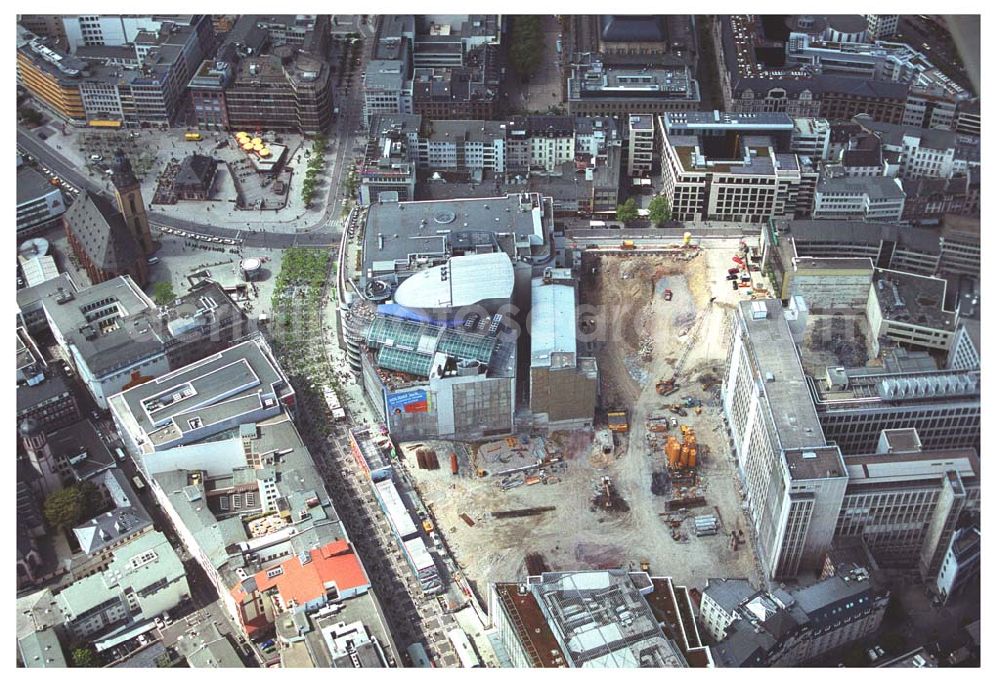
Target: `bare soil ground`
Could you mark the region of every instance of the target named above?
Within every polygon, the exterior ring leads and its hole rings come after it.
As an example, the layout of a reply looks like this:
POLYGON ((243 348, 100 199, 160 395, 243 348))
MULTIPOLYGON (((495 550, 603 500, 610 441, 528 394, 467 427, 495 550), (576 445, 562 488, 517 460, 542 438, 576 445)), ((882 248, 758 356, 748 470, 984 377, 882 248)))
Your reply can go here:
POLYGON ((756 572, 752 550, 745 544, 735 551, 729 546, 729 531, 746 528, 735 483, 735 472, 717 398, 718 382, 703 387, 702 380, 723 376, 730 315, 738 298, 748 298, 747 289, 733 290, 725 277, 738 245, 737 240, 713 240, 691 261, 673 261, 662 255, 602 256, 593 276, 580 285, 584 304, 594 305, 598 339, 603 326, 608 336, 594 344, 602 379, 603 406, 628 408, 631 432, 615 436, 620 448, 606 456, 588 432, 557 432, 549 438, 510 446, 504 441, 462 448, 449 443, 424 443, 437 451, 441 470, 419 470, 412 454, 403 457, 423 500, 428 504, 437 526, 470 581, 484 594, 488 582, 514 580, 525 574, 525 556, 537 552, 551 570, 633 566, 649 560, 653 572, 672 576, 681 583, 700 587, 708 576, 753 576, 756 572), (682 525, 687 541, 674 541, 665 519, 666 497, 651 494, 653 473, 666 471, 662 445, 649 446, 645 424, 647 416, 670 416, 663 404, 678 401, 688 395, 706 403, 702 413, 677 419, 695 430, 700 447, 698 471, 707 506, 691 510, 690 514, 717 514, 722 527, 718 536, 695 537, 690 516, 682 525), (498 472, 522 466, 545 454, 561 456, 562 462, 548 469, 548 482, 501 490, 498 472), (681 389, 668 399, 656 394, 655 380, 674 376, 678 361, 684 361, 675 376, 681 389), (605 475, 625 505, 609 510, 600 503, 605 475), (494 512, 553 507, 529 516, 496 519, 494 512), (447 459, 452 450, 459 454, 460 474, 452 476, 447 459), (664 300, 663 289, 672 289, 673 300, 664 300), (476 469, 487 469, 488 476, 476 477, 476 469), (474 527, 462 520, 462 513, 473 519, 474 527))
POLYGON ((827 366, 861 367, 866 365, 869 359, 866 337, 869 332, 867 320, 863 312, 856 315, 835 314, 827 315, 810 314, 806 325, 802 357, 803 365, 806 372, 813 376, 822 376, 827 366))

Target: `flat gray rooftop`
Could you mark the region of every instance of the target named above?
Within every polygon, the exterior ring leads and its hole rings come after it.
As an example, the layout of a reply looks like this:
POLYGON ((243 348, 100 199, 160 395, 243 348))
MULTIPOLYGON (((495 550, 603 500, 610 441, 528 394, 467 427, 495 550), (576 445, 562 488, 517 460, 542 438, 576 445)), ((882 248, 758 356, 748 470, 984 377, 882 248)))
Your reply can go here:
POLYGON ((804 449, 824 447, 826 442, 800 362, 798 351, 784 316, 780 301, 773 299, 740 302, 740 317, 747 332, 749 349, 753 357, 772 415, 780 447, 784 449, 804 449), (767 314, 763 318, 753 319, 753 309, 767 314))
POLYGON ((367 272, 375 262, 407 262, 411 256, 431 256, 440 257, 446 255, 446 240, 452 233, 464 231, 482 231, 499 235, 513 235, 518 243, 543 244, 549 237, 544 234, 545 208, 538 194, 510 194, 504 197, 478 198, 430 201, 374 203, 369 207, 365 227, 362 273, 362 285, 366 284, 367 272))
POLYGON ((700 111, 698 112, 671 112, 663 115, 664 127, 668 130, 677 132, 688 130, 694 131, 715 129, 724 130, 741 130, 745 129, 760 130, 792 130, 796 127, 792 118, 786 113, 769 112, 759 113, 741 113, 710 111, 700 111))
POLYGON ((939 278, 926 277, 899 271, 878 269, 875 273, 875 290, 884 319, 947 330, 955 330, 956 316, 954 312, 943 310, 947 281, 939 278))
POLYGON ((210 425, 241 414, 248 414, 262 408, 266 397, 275 398, 275 412, 279 409, 277 403, 292 392, 285 375, 262 340, 248 340, 194 363, 135 387, 114 398, 115 408, 127 410, 140 428, 154 444, 172 442, 193 429, 191 419, 203 425, 210 425))
POLYGON ((76 292, 72 298, 49 298, 42 302, 48 317, 68 342, 76 347, 92 373, 99 377, 115 368, 124 366, 162 351, 166 332, 156 325, 155 305, 129 277, 118 277, 76 292))
POLYGON ((847 476, 839 448, 834 446, 785 451, 784 458, 790 477, 794 481, 842 477, 847 476))
POLYGON ((905 194, 894 178, 880 176, 874 177, 859 177, 821 178, 817 187, 817 192, 827 193, 864 194, 875 199, 893 199, 904 200, 905 194))

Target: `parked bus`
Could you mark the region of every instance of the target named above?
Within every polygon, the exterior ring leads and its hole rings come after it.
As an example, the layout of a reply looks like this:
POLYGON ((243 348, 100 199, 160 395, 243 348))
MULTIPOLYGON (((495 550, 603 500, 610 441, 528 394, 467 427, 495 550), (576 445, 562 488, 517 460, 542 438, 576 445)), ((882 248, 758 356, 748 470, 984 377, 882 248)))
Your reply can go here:
POLYGON ((418 642, 415 642, 408 646, 407 653, 410 659, 413 668, 430 668, 433 666, 429 659, 426 651, 422 644, 418 642))
POLYGON ((456 651, 463 668, 476 668, 482 666, 481 661, 472 646, 465 632, 459 628, 454 628, 446 634, 456 651))

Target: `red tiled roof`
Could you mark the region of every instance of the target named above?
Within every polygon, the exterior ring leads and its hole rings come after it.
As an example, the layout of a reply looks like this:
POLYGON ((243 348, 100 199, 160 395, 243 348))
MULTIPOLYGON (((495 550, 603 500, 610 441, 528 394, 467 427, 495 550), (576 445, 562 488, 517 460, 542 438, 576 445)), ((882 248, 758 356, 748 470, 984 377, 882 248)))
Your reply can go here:
MULTIPOLYGON (((357 557, 347 541, 339 539, 309 553, 312 560, 303 565, 297 557, 290 558, 281 564, 281 573, 269 577, 267 569, 260 571, 254 577, 259 592, 265 592, 276 587, 285 605, 291 602, 301 605, 321 597, 328 591, 325 584, 334 583, 340 593, 353 589, 370 585, 368 579, 357 557)), ((236 586, 232 591, 239 603, 243 593, 241 586, 236 586)))

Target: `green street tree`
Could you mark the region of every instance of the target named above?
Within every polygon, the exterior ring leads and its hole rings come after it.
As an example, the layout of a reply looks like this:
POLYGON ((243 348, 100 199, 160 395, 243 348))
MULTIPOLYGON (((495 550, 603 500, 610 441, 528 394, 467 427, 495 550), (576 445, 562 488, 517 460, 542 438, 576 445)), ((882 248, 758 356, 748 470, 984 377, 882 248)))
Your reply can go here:
POLYGON ((43 507, 44 516, 51 526, 58 529, 70 528, 80 520, 84 509, 84 499, 78 487, 68 487, 50 495, 45 501, 43 507))
POLYGON ((670 205, 665 196, 658 195, 650 201, 649 208, 649 218, 652 223, 658 227, 671 220, 672 214, 670 205))
POLYGON ((511 42, 508 55, 511 66, 523 82, 528 80, 538 67, 541 61, 543 40, 540 17, 535 15, 521 15, 512 17, 511 42))
POLYGON ((154 284, 153 289, 153 298, 156 304, 160 306, 164 306, 170 304, 176 297, 170 281, 161 281, 154 284))
POLYGON ((628 223, 638 219, 638 207, 634 198, 630 198, 623 204, 619 204, 616 213, 617 220, 623 223, 628 223))
POLYGON ((72 650, 71 657, 74 667, 81 668, 95 668, 101 666, 93 650, 86 647, 78 647, 72 650))

